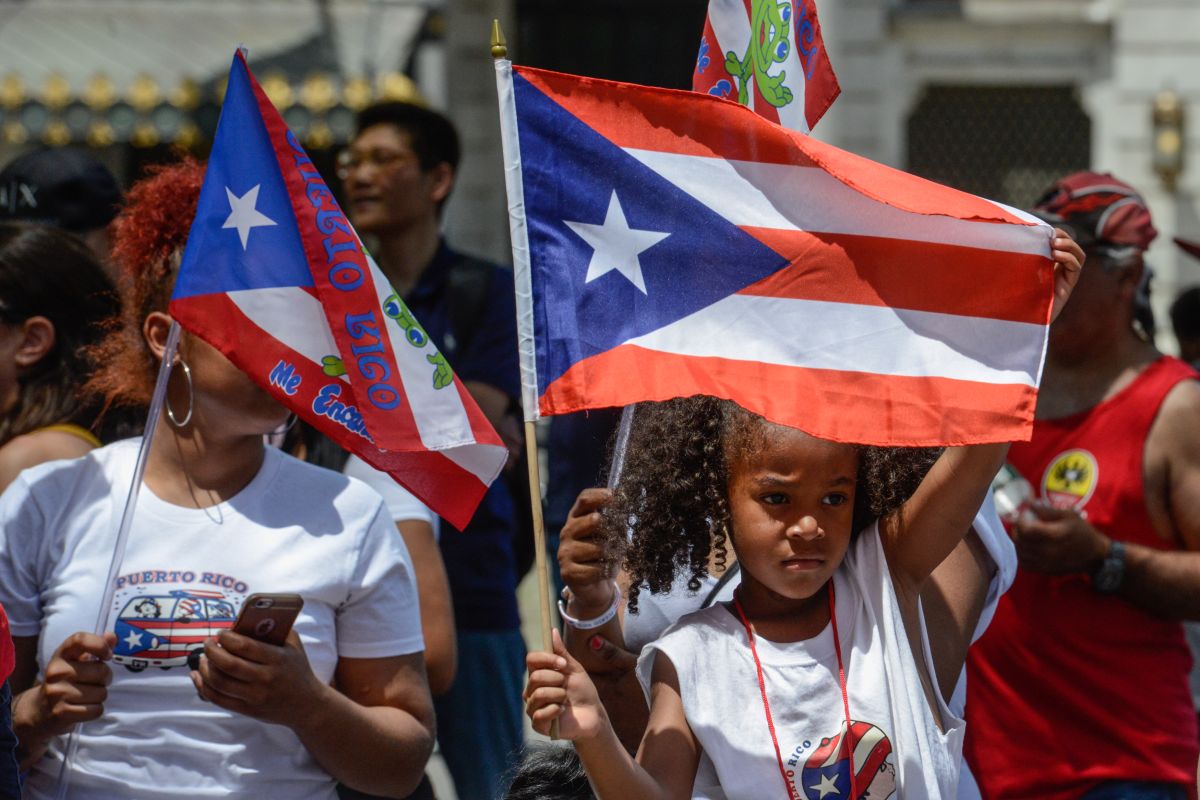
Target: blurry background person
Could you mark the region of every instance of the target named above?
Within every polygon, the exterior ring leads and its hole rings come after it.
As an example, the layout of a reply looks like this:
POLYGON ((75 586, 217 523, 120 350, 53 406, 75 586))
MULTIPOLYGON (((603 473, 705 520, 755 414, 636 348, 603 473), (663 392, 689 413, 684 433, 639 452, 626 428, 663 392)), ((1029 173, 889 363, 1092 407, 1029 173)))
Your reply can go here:
POLYGON ((1081 172, 1056 181, 1035 208, 1036 214, 1072 232, 1088 259, 1069 306, 1051 327, 1031 441, 1013 443, 1008 460, 1033 486, 1037 502, 1012 527, 1020 566, 1012 588, 1000 601, 990 628, 973 648, 968 661, 966 758, 987 800, 1036 797, 1045 800, 1114 799, 1173 800, 1187 797, 1198 755, 1197 720, 1188 681, 1191 658, 1180 620, 1200 620, 1200 377, 1187 364, 1158 352, 1135 323, 1145 252, 1156 234, 1147 205, 1137 190, 1107 174, 1081 172))
MULTIPOLYGON (((331 800, 337 780, 363 790, 396 797, 410 793, 420 780, 433 742, 433 711, 424 672, 420 626, 411 564, 379 496, 358 481, 298 461, 264 444, 264 435, 283 426, 288 413, 271 396, 203 340, 184 332, 153 445, 113 604, 112 630, 102 636, 90 633, 111 555, 114 519, 122 511, 141 441, 120 441, 75 460, 42 465, 21 474, 0 499, 0 602, 8 609, 16 648, 13 715, 29 774, 26 797, 47 798, 57 784, 64 734, 81 721, 97 720, 79 732, 79 750, 69 775, 74 797, 172 797, 223 796, 331 800), (266 644, 229 630, 239 604, 256 592, 296 592, 305 602, 284 646, 266 644), (175 638, 198 622, 203 640, 175 638)), ((171 320, 165 311, 204 177, 201 165, 189 161, 159 170, 132 188, 128 205, 114 227, 114 255, 124 270, 123 324, 96 349, 105 356, 92 386, 116 404, 148 405, 171 320)))
POLYGON ((79 236, 102 263, 107 263, 109 255, 108 225, 116 215, 122 194, 112 173, 94 156, 83 149, 65 147, 37 150, 18 157, 0 171, 0 220, 32 221, 61 228, 79 236))
MULTIPOLYGON (((455 252, 441 236, 441 212, 453 188, 460 155, 458 133, 442 114, 412 104, 393 102, 367 107, 358 115, 356 136, 338 162, 349 216, 357 231, 374 239, 373 253, 385 275, 447 360, 516 457, 522 452, 518 400, 520 392, 512 270, 455 252)), ((458 670, 450 691, 436 698, 439 744, 460 798, 490 800, 502 796, 507 773, 520 756, 524 727, 522 704, 524 653, 516 595, 519 571, 514 545, 527 537, 521 522, 528 519, 528 491, 522 488, 523 466, 515 466, 493 483, 462 535, 447 527, 439 543, 448 576, 457 631, 458 670)))
POLYGON ((1180 358, 1200 369, 1200 286, 1193 286, 1181 292, 1171 306, 1170 313, 1173 330, 1179 345, 1180 358))
POLYGON ((92 429, 99 403, 83 401, 81 389, 89 377, 92 364, 83 351, 102 337, 105 323, 116 316, 120 307, 114 289, 99 263, 82 243, 63 231, 36 225, 0 223, 0 491, 7 487, 21 470, 45 461, 81 456, 101 444, 92 429))
MULTIPOLYGON (((1200 371, 1200 286, 1193 286, 1180 292, 1170 308, 1170 318, 1179 349, 1179 357, 1200 371)), ((1191 676, 1192 694, 1200 718, 1200 622, 1187 622, 1185 628, 1189 643, 1192 649, 1194 661, 1191 676)), ((1186 253, 1200 260, 1200 244, 1177 237, 1173 240, 1186 253)))
MULTIPOLYGON (((1179 346, 1180 358, 1200 369, 1200 286, 1193 286, 1180 292, 1171 306, 1170 313, 1173 329, 1179 346)), ((1175 238, 1175 242, 1183 251, 1200 260, 1200 244, 1180 238, 1175 238)))

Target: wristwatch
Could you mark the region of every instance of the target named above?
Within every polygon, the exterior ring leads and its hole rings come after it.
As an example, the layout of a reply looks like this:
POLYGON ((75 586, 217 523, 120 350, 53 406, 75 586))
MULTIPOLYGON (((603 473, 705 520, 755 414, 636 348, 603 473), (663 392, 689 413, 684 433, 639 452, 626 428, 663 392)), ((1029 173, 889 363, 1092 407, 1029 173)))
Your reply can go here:
POLYGON ((1091 576, 1093 588, 1098 592, 1106 594, 1116 592, 1122 584, 1125 572, 1125 557, 1126 549, 1123 542, 1112 540, 1108 553, 1101 565, 1091 576))

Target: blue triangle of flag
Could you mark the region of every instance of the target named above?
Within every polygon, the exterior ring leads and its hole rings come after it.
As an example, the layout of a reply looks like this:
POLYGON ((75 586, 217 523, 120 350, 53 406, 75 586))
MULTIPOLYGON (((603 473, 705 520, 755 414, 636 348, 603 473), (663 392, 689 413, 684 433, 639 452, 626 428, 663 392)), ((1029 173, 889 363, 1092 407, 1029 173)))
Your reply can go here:
POLYGON ((235 57, 197 209, 172 299, 220 292, 293 286, 313 286, 312 278, 301 243, 295 217, 274 150, 261 116, 245 64, 235 57))
POLYGON ((522 76, 514 75, 524 195, 530 245, 536 325, 539 393, 575 363, 681 319, 781 269, 785 259, 641 163, 551 99, 522 76))

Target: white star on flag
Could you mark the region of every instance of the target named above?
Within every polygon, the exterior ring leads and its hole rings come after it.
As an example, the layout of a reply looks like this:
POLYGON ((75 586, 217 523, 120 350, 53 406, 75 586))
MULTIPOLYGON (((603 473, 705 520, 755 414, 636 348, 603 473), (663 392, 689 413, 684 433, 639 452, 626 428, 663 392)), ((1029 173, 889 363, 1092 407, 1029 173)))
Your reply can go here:
POLYGON ((277 223, 258 211, 255 206, 261 184, 255 186, 239 198, 226 186, 227 197, 230 204, 231 212, 223 225, 223 229, 236 228, 238 232, 243 249, 246 249, 250 230, 256 227, 265 226, 273 226, 277 223))
POLYGON ((834 794, 841 795, 841 791, 837 787, 835 782, 830 779, 828 775, 822 775, 820 784, 808 787, 815 791, 819 791, 819 797, 824 798, 829 794, 834 794))
POLYGON ((614 189, 603 225, 567 221, 563 222, 594 249, 584 283, 589 283, 612 270, 618 271, 645 295, 647 292, 638 255, 667 237, 671 233, 631 229, 614 189))
POLYGON ((123 641, 132 649, 136 649, 142 647, 142 634, 131 630, 129 634, 123 641))

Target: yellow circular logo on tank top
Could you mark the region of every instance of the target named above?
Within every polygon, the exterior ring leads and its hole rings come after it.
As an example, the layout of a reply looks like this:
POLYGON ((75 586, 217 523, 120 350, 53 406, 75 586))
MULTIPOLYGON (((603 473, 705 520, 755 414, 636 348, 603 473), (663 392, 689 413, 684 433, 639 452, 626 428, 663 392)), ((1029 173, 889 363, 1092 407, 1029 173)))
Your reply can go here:
POLYGON ((1052 505, 1059 508, 1067 508, 1082 509, 1094 492, 1098 481, 1098 464, 1094 455, 1088 451, 1080 449, 1074 449, 1063 452, 1050 461, 1042 481, 1042 497, 1052 505))

